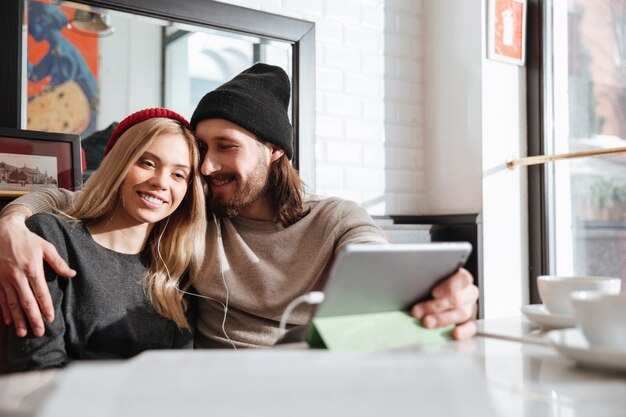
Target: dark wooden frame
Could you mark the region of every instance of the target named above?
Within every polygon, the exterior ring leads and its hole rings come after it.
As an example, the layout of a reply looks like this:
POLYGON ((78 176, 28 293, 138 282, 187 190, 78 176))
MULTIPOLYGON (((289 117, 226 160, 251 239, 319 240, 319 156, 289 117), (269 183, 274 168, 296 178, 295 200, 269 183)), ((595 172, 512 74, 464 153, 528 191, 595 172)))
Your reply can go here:
MULTIPOLYGON (((36 141, 43 141, 70 145, 70 155, 72 171, 71 180, 72 178, 72 190, 79 190, 82 186, 82 165, 80 139, 79 135, 55 133, 33 131, 10 128, 0 127, 0 142, 2 138, 17 139, 27 141, 31 140, 36 141)), ((0 209, 18 195, 0 192, 0 209)))
POLYGON ((21 83, 22 63, 21 59, 22 49, 22 23, 24 19, 24 3, 20 0, 12 0, 0 2, 0 36, 2 40, 0 48, 0 89, 3 93, 0 97, 0 126, 12 128, 20 128, 22 108, 21 101, 21 83))
MULTIPOLYGON (((542 155, 546 152, 544 146, 545 86, 544 72, 545 46, 544 33, 545 5, 543 0, 528 0, 528 12, 527 21, 529 26, 527 44, 527 121, 528 143, 528 156, 542 155)), ((548 186, 544 163, 528 167, 528 238, 529 268, 528 274, 529 280, 529 294, 531 303, 540 303, 536 280, 537 276, 549 273, 550 258, 548 228, 547 190, 548 186)))
MULTIPOLYGON (((164 19, 279 40, 287 41, 293 44, 293 64, 292 97, 294 134, 294 165, 301 171, 303 179, 312 190, 315 186, 315 23, 207 0, 73 0, 77 2, 118 11, 164 19)), ((25 0, 1 0, 0 5, 0 90, 0 126, 20 128, 22 91, 21 84, 22 63, 21 56, 23 48, 22 29, 25 13, 25 0)))

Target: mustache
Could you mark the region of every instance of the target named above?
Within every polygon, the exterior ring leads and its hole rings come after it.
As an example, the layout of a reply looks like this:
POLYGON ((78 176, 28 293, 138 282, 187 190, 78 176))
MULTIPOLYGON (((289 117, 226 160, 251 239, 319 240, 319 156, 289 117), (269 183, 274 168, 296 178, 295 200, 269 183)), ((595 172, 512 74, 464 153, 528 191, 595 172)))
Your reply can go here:
POLYGON ((212 181, 222 181, 235 180, 239 178, 238 174, 232 173, 217 173, 206 176, 205 175, 205 180, 210 183, 212 181))

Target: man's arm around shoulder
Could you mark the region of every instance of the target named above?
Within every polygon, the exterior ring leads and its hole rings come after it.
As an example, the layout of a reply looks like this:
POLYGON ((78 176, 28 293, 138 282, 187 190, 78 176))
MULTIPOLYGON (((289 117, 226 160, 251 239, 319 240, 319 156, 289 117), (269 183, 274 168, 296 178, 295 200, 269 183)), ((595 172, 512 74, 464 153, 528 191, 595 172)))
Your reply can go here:
POLYGON ((20 204, 18 200, 3 210, 0 219, 0 305, 4 321, 7 325, 13 322, 18 336, 22 337, 26 335, 27 329, 25 316, 27 317, 36 336, 43 336, 44 328, 42 313, 50 323, 54 320, 54 310, 43 270, 43 259, 61 276, 72 277, 75 273, 58 254, 54 246, 29 230, 24 221, 33 214, 30 207, 20 204))

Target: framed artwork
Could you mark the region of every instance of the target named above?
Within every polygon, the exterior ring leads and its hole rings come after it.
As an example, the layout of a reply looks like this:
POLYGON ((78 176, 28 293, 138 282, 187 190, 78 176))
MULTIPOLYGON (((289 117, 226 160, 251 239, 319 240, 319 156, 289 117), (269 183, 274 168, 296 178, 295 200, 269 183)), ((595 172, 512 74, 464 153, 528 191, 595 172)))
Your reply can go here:
POLYGON ((82 170, 80 144, 80 139, 79 135, 53 133, 5 128, 0 127, 0 197, 7 198, 16 197, 41 188, 65 188, 69 190, 79 190, 82 185, 82 170))
POLYGON ((30 130, 76 134, 86 137, 95 131, 99 95, 97 87, 99 38, 72 28, 77 14, 89 10, 89 6, 77 5, 76 8, 63 6, 48 0, 28 0, 27 5, 28 18, 27 59, 27 87, 28 103, 26 108, 27 122, 26 128, 30 130))
POLYGON ((527 0, 488 0, 487 36, 488 42, 488 58, 518 65, 523 66, 525 61, 526 26, 527 0))

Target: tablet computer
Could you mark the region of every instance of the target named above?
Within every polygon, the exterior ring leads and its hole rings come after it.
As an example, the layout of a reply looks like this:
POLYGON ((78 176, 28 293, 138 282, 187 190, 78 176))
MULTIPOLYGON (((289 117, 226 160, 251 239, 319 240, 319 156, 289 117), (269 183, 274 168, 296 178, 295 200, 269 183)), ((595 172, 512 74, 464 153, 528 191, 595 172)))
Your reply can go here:
POLYGON ((415 303, 429 298, 432 288, 458 270, 467 260, 472 248, 469 242, 438 242, 436 243, 402 244, 348 244, 335 256, 324 290, 324 301, 317 306, 314 317, 324 317, 374 313, 389 311, 407 310, 415 303))

